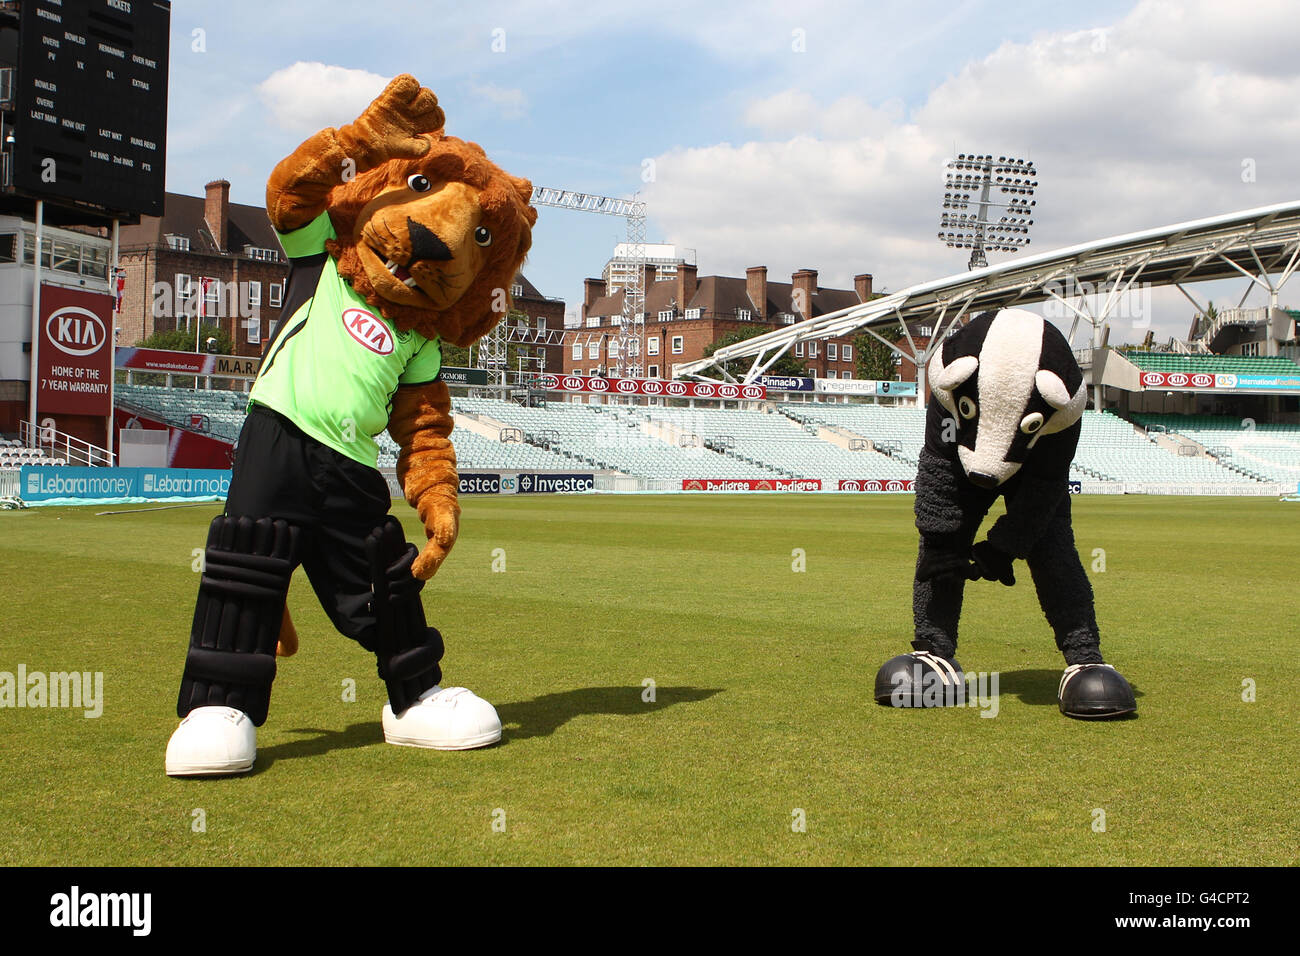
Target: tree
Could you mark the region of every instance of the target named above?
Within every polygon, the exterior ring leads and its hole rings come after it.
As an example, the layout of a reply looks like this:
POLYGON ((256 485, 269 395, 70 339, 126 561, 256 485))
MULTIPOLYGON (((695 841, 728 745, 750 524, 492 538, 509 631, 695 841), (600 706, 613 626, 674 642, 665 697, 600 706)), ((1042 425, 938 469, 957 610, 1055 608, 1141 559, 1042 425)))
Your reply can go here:
MULTIPOLYGON (((750 328, 744 328, 725 334, 705 348, 705 355, 710 356, 723 347, 733 345, 772 331, 770 327, 763 325, 756 325, 750 328)), ((807 377, 808 373, 804 365, 796 359, 787 351, 763 374, 775 376, 807 377)), ((753 363, 753 357, 732 360, 721 364, 722 369, 738 381, 742 380, 749 371, 753 363)))
MULTIPOLYGON (((173 331, 159 330, 142 340, 136 343, 137 347, 191 352, 195 350, 195 336, 193 332, 183 329, 178 329, 173 331)), ((234 354, 234 344, 229 334, 216 325, 203 324, 198 334, 200 351, 208 352, 207 338, 216 338, 215 354, 234 354)))
MULTIPOLYGON (((873 336, 864 332, 854 338, 857 378, 878 381, 888 381, 895 379, 896 369, 895 361, 896 353, 873 336)), ((894 325, 884 329, 875 330, 887 341, 896 342, 904 336, 901 326, 894 325)))

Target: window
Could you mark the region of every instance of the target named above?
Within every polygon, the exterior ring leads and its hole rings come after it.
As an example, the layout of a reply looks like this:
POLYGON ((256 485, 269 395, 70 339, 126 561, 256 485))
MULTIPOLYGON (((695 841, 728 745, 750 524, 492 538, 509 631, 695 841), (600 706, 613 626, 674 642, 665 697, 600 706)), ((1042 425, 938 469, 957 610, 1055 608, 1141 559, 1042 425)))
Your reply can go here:
POLYGON ((165 237, 167 246, 171 249, 179 251, 190 251, 190 241, 189 237, 175 234, 169 234, 165 237))
POLYGON ((619 343, 617 339, 610 339, 607 349, 608 358, 612 360, 617 359, 619 352, 619 343))
POLYGON ((16 251, 17 233, 8 233, 6 234, 0 234, 0 262, 16 262, 16 251))
MULTIPOLYGON (((280 250, 262 247, 255 247, 250 245, 245 247, 245 254, 249 257, 255 260, 262 261, 276 262, 280 260, 280 250)), ((185 248, 188 249, 188 240, 185 248)))
POLYGON ((794 324, 796 320, 794 315, 790 313, 784 313, 778 313, 777 319, 783 324, 789 325, 790 324, 794 324))
POLYGON ((817 358, 819 354, 819 347, 818 342, 808 342, 808 358, 817 358))
POLYGON ((82 250, 82 274, 107 280, 108 262, 108 250, 98 247, 84 246, 82 250))
POLYGON ((587 327, 599 327, 601 323, 601 316, 589 316, 586 323, 587 327))
POLYGON ((842 379, 852 379, 852 372, 848 371, 844 371, 840 374, 842 379))
POLYGON ((247 283, 247 303, 250 308, 261 305, 261 281, 251 281, 247 283))
POLYGON ((838 361, 838 348, 836 343, 828 343, 827 348, 827 358, 831 361, 838 361))
POLYGON ((927 325, 919 326, 918 332, 921 337, 930 337, 932 334, 932 327, 927 325))
POLYGON ((675 317, 675 309, 670 309, 666 310, 662 310, 657 313, 658 321, 665 322, 672 321, 675 317))
POLYGON ((536 316, 536 328, 539 333, 546 333, 547 321, 545 316, 536 316))
POLYGON ((685 309, 684 316, 685 319, 700 319, 702 316, 702 310, 698 308, 685 309))
POLYGON ((221 302, 221 283, 219 279, 208 277, 204 277, 200 280, 204 295, 205 315, 211 316, 218 315, 221 302))
MULTIPOLYGON (((35 242, 34 235, 30 233, 24 233, 23 261, 27 264, 33 264, 35 255, 35 242)), ((41 246, 41 269, 51 269, 51 264, 53 245, 52 240, 48 238, 43 238, 41 246)))
POLYGON ((655 356, 659 354, 660 344, 660 340, 658 336, 652 336, 647 339, 647 354, 651 356, 655 356))
POLYGON ((175 289, 178 305, 189 300, 193 291, 191 275, 186 274, 176 274, 175 279, 176 280, 175 289))
POLYGON ((794 347, 794 353, 796 357, 803 357, 805 353, 804 352, 804 344, 801 342, 797 342, 794 347))
POLYGON ((268 304, 272 307, 281 307, 283 300, 283 283, 271 283, 268 288, 268 304))
POLYGON ((78 274, 80 270, 80 258, 81 248, 77 245, 61 241, 54 241, 53 246, 52 269, 56 271, 78 274))
POLYGON ((523 288, 521 284, 512 284, 511 289, 511 297, 518 297, 523 295, 523 288))
POLYGON ((671 339, 671 346, 672 354, 683 354, 684 348, 684 340, 683 336, 673 336, 671 339))
POLYGON ((599 340, 593 339, 588 342, 588 359, 598 359, 600 346, 599 340))
POLYGON ((653 378, 659 378, 659 365, 649 365, 648 368, 648 377, 653 378))
POLYGON ((576 361, 582 360, 582 343, 574 341, 572 348, 571 358, 576 361))
POLYGON ((737 318, 742 321, 751 321, 752 317, 751 310, 747 309, 739 308, 737 310, 737 318))
POLYGON ((844 344, 842 347, 842 360, 848 362, 853 360, 853 348, 851 344, 844 344))

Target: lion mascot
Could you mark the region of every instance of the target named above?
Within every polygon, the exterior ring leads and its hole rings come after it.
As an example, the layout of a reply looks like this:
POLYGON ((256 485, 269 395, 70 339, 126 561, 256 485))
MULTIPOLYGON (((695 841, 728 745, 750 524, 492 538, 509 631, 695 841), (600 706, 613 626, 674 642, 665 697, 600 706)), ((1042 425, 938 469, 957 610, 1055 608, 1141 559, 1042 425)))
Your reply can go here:
POLYGON ((965 701, 964 675, 955 657, 966 580, 987 580, 1014 585, 1014 560, 1026 560, 1040 604, 1067 665, 1058 686, 1059 711, 1075 718, 1116 718, 1136 712, 1135 695, 1125 678, 1103 660, 1091 586, 1077 553, 1072 528, 1068 473, 1079 440, 1087 390, 1082 373, 1064 336, 1042 317, 1020 309, 982 313, 942 343, 927 368, 932 393, 916 484, 915 515, 920 538, 913 590, 915 651, 888 660, 877 673, 874 696, 879 703, 900 706, 951 706, 965 701), (1000 495, 1007 509, 978 544, 974 541, 984 517, 1000 495))
POLYGON ((449 389, 439 377, 442 341, 467 347, 493 328, 508 312, 510 286, 530 246, 537 211, 530 206, 531 184, 494 166, 479 146, 443 135, 444 114, 433 93, 405 74, 396 78, 353 124, 315 134, 275 167, 267 185, 267 212, 291 263, 280 320, 266 348, 237 447, 225 512, 212 521, 177 706, 181 723, 167 744, 166 773, 175 776, 236 774, 251 770, 256 754, 256 728, 266 722, 277 654, 292 654, 298 640, 284 605, 292 571, 300 563, 334 627, 374 654, 389 697, 381 715, 385 739, 392 744, 450 750, 484 747, 501 739, 501 723, 493 706, 464 688, 441 687, 442 636, 426 622, 419 591, 442 563, 457 538, 460 514, 449 389), (405 497, 422 519, 428 541, 420 548, 406 542, 378 465, 376 436, 386 428, 400 449, 396 472, 405 497))

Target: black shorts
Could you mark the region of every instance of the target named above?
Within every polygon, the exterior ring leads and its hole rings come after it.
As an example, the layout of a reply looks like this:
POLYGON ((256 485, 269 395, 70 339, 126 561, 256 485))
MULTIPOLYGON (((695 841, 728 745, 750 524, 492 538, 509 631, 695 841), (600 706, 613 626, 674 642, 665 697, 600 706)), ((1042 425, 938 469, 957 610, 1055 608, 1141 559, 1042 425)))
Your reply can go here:
POLYGON ((230 517, 282 518, 301 528, 297 553, 319 601, 338 630, 373 651, 375 619, 367 609, 371 595, 371 574, 364 547, 365 537, 382 524, 393 502, 387 482, 377 470, 353 460, 304 433, 285 416, 255 403, 239 435, 225 512, 230 517))

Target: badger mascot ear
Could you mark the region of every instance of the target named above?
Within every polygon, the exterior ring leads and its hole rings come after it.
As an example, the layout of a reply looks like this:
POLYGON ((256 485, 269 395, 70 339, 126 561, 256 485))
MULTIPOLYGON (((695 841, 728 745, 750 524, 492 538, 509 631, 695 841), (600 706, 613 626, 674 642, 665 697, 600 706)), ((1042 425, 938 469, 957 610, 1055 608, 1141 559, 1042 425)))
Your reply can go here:
POLYGON ((1087 394, 1086 383, 1080 382, 1077 391, 1071 396, 1063 380, 1056 373, 1043 368, 1036 373, 1035 382, 1037 389, 1044 399, 1056 410, 1047 420, 1040 431, 1044 434, 1050 434, 1062 431, 1079 421, 1086 404, 1087 394))
POLYGON ((943 360, 943 349, 939 348, 931 360, 927 372, 932 393, 948 411, 957 414, 956 406, 953 397, 953 391, 970 378, 978 368, 979 361, 977 357, 972 355, 964 355, 956 358, 949 364, 945 366, 943 360))

